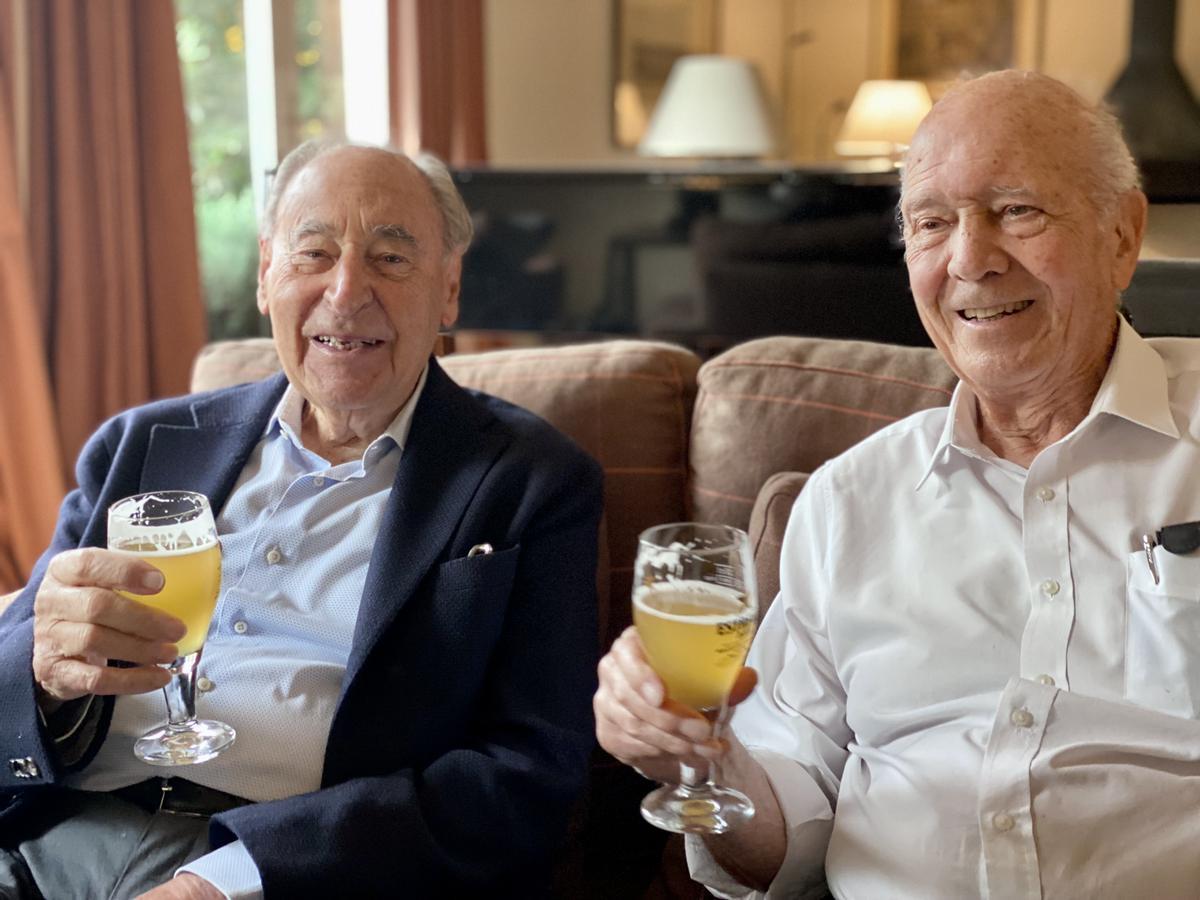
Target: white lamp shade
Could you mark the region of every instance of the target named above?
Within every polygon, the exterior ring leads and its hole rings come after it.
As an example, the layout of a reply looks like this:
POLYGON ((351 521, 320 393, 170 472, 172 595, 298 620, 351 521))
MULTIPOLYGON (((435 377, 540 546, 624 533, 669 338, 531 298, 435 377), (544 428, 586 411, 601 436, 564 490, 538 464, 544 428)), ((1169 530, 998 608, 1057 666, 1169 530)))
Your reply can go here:
POLYGON ((907 147, 919 124, 932 106, 930 95, 925 85, 920 81, 868 80, 859 86, 847 113, 835 145, 837 154, 849 156, 889 156, 907 147))
POLYGON ((771 152, 773 143, 768 112, 752 66, 745 60, 715 55, 683 56, 674 64, 639 148, 641 154, 655 156, 741 158, 765 156, 771 152))

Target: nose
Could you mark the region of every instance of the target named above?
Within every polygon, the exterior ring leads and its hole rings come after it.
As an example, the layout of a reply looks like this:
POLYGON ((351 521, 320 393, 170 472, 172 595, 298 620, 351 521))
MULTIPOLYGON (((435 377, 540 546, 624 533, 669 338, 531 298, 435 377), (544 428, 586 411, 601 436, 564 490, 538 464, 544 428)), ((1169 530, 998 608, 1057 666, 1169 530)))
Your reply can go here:
POLYGON ((981 280, 991 274, 1001 274, 1008 269, 1008 255, 999 244, 992 225, 980 217, 964 216, 957 224, 951 237, 951 253, 947 272, 956 279, 973 282, 981 280))
POLYGON ((325 290, 325 300, 339 317, 348 318, 370 302, 372 295, 365 262, 355 254, 344 251, 331 271, 332 279, 325 290))

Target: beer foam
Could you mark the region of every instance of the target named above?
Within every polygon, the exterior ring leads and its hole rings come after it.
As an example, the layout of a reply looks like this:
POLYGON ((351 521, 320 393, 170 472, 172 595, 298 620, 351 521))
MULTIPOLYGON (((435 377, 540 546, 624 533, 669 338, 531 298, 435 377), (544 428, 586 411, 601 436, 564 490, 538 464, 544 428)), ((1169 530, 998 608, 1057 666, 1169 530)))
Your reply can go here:
POLYGON ((756 609, 753 600, 743 592, 708 582, 669 580, 648 586, 642 585, 635 588, 632 599, 635 606, 646 614, 673 621, 702 625, 715 624, 754 617, 756 609), (713 613, 707 614, 673 613, 649 604, 646 599, 652 595, 675 598, 703 607, 712 607, 713 613))
MULTIPOLYGON (((129 549, 129 547, 108 547, 112 551, 136 558, 143 559, 163 558, 189 555, 211 550, 214 546, 219 546, 219 542, 215 539, 210 542, 194 546, 170 549, 160 549, 156 547, 151 549, 129 549)), ((128 542, 131 546, 138 546, 136 539, 128 542)))

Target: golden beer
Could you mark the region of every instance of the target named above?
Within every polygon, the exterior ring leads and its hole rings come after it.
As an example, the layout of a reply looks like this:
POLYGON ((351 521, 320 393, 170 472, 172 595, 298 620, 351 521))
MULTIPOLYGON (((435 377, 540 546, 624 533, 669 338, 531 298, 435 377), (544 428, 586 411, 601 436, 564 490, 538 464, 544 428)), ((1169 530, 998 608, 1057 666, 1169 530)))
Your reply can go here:
POLYGON ((671 699, 698 709, 715 709, 722 705, 743 665, 755 627, 755 615, 742 594, 706 582, 692 585, 660 584, 635 590, 632 615, 649 662, 664 683, 671 699))
POLYGON ((166 582, 159 594, 143 595, 121 592, 124 596, 163 610, 184 622, 188 631, 178 643, 180 657, 200 651, 204 643, 219 592, 221 576, 221 559, 219 543, 213 543, 197 549, 157 550, 150 546, 128 545, 119 549, 132 553, 161 571, 166 582))

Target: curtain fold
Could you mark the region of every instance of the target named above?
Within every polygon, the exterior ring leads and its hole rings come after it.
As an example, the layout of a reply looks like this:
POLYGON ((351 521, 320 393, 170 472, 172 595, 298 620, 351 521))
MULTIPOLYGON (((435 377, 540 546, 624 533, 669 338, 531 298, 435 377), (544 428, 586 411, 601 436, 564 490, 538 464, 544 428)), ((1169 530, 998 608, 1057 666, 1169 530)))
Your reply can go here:
MULTIPOLYGON (((200 286, 187 136, 172 0, 0 0, 0 27, 8 30, 0 45, 0 70, 10 73, 6 89, 13 115, 3 143, 19 180, 14 186, 1 184, 6 210, 18 195, 23 203, 21 222, 32 262, 32 277, 22 290, 32 293, 34 345, 41 347, 48 365, 59 448, 56 459, 72 462, 85 440, 101 421, 118 411, 157 397, 186 392, 191 362, 205 341, 206 329, 200 286)), ((22 518, 32 515, 6 495, 0 501, 0 558, 22 518)), ((22 475, 25 462, 0 444, 0 468, 22 475)), ((17 554, 24 573, 30 564, 17 554)))
POLYGON ((433 152, 451 165, 487 161, 484 84, 483 11, 482 0, 389 0, 389 56, 392 142, 410 155, 423 150, 433 152))
POLYGON ((34 296, 31 266, 23 218, 20 207, 11 115, 8 106, 7 80, 0 70, 0 333, 5 335, 3 398, 0 402, 0 595, 19 588, 40 553, 49 542, 65 485, 38 314, 34 296))

